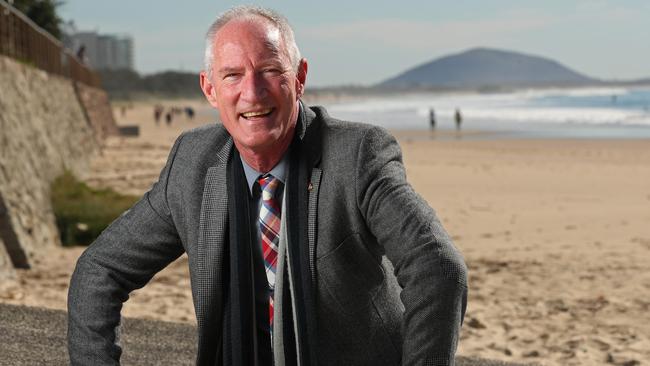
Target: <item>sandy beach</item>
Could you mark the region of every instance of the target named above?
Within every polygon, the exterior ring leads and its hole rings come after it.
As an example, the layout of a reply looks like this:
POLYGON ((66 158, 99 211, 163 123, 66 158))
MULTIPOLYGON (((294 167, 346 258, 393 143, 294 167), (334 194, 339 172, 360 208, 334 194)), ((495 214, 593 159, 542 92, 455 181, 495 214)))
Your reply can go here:
MULTIPOLYGON (((436 211, 466 259, 470 272, 470 298, 458 354, 511 361, 534 362, 546 365, 639 365, 650 363, 650 155, 650 140, 585 140, 469 138, 476 133, 393 131, 402 146, 409 181, 436 211)), ((157 177, 175 137, 182 131, 215 119, 206 104, 198 101, 166 101, 163 105, 192 106, 198 112, 193 121, 179 114, 168 127, 163 119, 158 126, 153 119, 153 102, 137 102, 122 115, 120 104, 114 106, 119 125, 139 125, 140 137, 111 137, 83 180, 96 187, 111 187, 123 193, 142 195, 157 177)), ((0 285, 0 302, 65 309, 68 283, 76 259, 84 248, 59 248, 37 259, 35 269, 19 271, 17 281, 0 285)), ((122 311, 125 316, 195 323, 186 257, 182 257, 156 276, 149 285, 133 294, 122 311)))

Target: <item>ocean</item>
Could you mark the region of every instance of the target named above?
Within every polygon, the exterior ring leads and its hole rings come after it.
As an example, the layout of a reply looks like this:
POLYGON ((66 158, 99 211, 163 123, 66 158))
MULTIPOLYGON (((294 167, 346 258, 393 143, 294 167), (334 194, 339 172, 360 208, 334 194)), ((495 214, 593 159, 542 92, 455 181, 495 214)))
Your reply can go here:
MULTIPOLYGON (((409 94, 404 96, 376 97, 355 101, 332 103, 326 105, 329 113, 336 118, 371 123, 390 129, 407 130, 429 130, 429 112, 432 107, 436 117, 436 129, 445 130, 455 129, 454 115, 457 108, 462 116, 462 129, 486 131, 501 137, 526 138, 650 138, 650 88, 641 88, 593 88, 571 89, 535 89, 504 93, 490 93, 409 94)), ((476 134, 477 138, 491 134, 476 134)))

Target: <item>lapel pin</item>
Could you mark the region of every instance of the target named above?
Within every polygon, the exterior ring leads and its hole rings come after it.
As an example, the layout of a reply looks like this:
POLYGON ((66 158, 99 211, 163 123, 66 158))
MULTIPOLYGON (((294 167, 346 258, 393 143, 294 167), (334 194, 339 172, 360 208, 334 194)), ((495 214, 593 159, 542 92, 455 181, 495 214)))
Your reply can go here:
POLYGON ((313 186, 311 182, 309 182, 308 187, 308 191, 312 191, 313 190, 313 186))

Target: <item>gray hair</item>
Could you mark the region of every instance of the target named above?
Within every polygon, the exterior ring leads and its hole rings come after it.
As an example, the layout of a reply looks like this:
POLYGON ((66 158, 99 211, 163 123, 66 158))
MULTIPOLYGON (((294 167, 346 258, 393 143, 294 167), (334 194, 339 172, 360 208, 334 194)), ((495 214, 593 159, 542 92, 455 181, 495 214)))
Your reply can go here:
POLYGON ((236 19, 251 19, 257 17, 265 19, 271 22, 279 31, 289 56, 292 67, 297 71, 300 63, 301 55, 295 40, 294 33, 286 18, 282 15, 273 10, 256 6, 243 5, 234 7, 220 14, 208 29, 205 38, 204 69, 210 79, 212 74, 213 50, 214 39, 217 32, 230 21, 236 19))

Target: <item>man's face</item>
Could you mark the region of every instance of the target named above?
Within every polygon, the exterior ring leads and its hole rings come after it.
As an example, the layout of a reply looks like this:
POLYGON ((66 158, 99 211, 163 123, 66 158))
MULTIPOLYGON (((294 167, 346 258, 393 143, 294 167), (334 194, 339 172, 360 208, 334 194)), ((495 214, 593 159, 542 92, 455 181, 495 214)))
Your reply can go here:
POLYGON ((252 20, 233 20, 221 28, 216 35, 213 48, 212 76, 209 80, 205 73, 201 73, 201 86, 209 102, 219 110, 222 122, 233 138, 239 151, 245 153, 283 153, 292 138, 298 112, 298 100, 303 92, 307 69, 306 61, 302 60, 297 74, 292 67, 288 53, 278 29, 262 18, 252 20))

